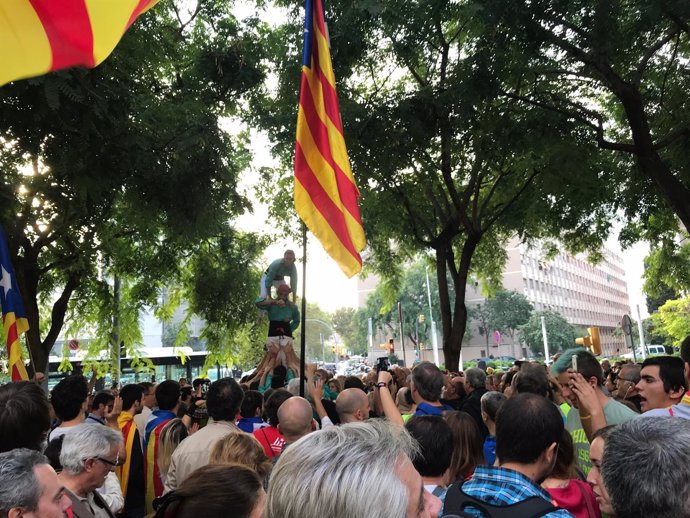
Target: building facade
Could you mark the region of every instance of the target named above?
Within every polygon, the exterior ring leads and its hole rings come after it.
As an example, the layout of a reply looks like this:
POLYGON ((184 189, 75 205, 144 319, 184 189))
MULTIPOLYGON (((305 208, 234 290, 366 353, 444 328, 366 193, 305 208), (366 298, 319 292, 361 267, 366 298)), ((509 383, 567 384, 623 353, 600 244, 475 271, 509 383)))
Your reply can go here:
MULTIPOLYGON (((586 257, 574 257, 564 252, 551 259, 545 259, 545 252, 538 246, 529 248, 516 238, 509 242, 506 249, 508 257, 503 274, 503 285, 505 289, 519 292, 529 300, 537 311, 550 310, 558 313, 570 323, 583 328, 599 326, 604 357, 627 352, 622 335, 618 331, 623 315, 629 312, 629 299, 622 258, 610 249, 604 248, 602 261, 594 265, 588 262, 586 257)), ((527 352, 516 347, 505 337, 501 337, 497 343, 492 335, 487 351, 486 338, 478 333, 477 322, 472 322, 473 337, 463 348, 463 359, 487 356, 515 355, 524 356, 527 352)), ((466 303, 471 307, 484 301, 480 286, 468 286, 466 303)))
MULTIPOLYGON (((621 256, 606 247, 603 251, 603 260, 595 265, 588 262, 585 256, 574 257, 564 252, 551 259, 545 259, 545 251, 539 246, 528 247, 515 238, 506 243, 507 260, 504 268, 502 280, 504 289, 521 293, 530 301, 536 311, 550 310, 558 313, 570 323, 584 329, 591 327, 599 327, 602 346, 602 356, 614 356, 627 352, 623 337, 619 330, 622 316, 630 311, 627 283, 621 256)), ((517 333, 513 338, 489 330, 488 336, 480 331, 479 321, 471 320, 468 324, 471 330, 471 338, 463 343, 462 360, 466 361, 491 356, 495 358, 506 357, 522 358, 528 356, 528 351, 518 343, 517 333)), ((366 297, 377 287, 379 279, 373 274, 364 281, 359 281, 359 307, 366 307, 366 297)), ((466 303, 471 310, 485 301, 481 286, 474 282, 467 286, 466 303)), ((377 344, 389 341, 390 336, 375 332, 370 349, 370 356, 374 357, 386 354, 377 344)), ((430 344, 425 344, 425 350, 421 352, 421 360, 432 360, 430 344)), ((405 344, 408 362, 416 357, 411 344, 405 344)), ((437 322, 439 349, 442 343, 440 332, 440 315, 433 315, 437 322)), ((399 342, 396 338, 396 353, 402 359, 399 342)), ((439 350, 440 362, 443 363, 443 351, 439 350)))

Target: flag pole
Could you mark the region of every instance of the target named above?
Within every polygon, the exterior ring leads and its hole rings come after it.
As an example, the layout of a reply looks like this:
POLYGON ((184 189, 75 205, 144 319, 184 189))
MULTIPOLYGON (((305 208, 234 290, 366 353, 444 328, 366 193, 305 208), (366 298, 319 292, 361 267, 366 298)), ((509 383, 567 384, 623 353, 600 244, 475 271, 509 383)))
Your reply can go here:
POLYGON ((305 369, 306 347, 306 277, 307 255, 307 229, 306 224, 302 221, 302 241, 303 247, 302 254, 303 258, 302 287, 301 316, 301 321, 300 346, 301 350, 300 355, 300 396, 304 397, 305 389, 305 369))

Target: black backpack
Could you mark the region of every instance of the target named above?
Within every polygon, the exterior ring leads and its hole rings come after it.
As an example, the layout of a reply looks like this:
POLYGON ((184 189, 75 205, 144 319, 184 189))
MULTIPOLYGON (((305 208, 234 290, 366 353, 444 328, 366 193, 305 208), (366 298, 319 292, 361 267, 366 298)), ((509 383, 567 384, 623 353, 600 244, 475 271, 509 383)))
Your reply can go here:
POLYGON ((465 493, 459 485, 453 484, 448 489, 444 504, 443 518, 477 518, 462 509, 468 507, 482 512, 484 518, 538 518, 559 509, 539 496, 530 497, 518 503, 500 506, 486 503, 465 493))

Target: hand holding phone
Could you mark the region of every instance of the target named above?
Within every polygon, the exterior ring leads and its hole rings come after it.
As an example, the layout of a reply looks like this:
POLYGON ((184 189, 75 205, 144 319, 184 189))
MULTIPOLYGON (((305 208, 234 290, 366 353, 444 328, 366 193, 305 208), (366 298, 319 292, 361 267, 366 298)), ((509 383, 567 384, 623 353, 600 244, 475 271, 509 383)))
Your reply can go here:
POLYGON ((571 359, 572 363, 572 369, 576 374, 578 371, 578 366, 577 359, 577 355, 573 355, 571 359))

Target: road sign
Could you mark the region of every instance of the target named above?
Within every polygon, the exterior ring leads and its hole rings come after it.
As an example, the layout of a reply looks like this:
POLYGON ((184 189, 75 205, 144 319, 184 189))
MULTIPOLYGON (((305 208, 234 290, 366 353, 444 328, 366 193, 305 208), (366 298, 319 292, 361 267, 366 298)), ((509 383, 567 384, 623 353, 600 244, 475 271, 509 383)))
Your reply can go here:
POLYGON ((622 319, 621 324, 622 329, 625 335, 631 335, 632 329, 632 323, 630 318, 629 315, 625 314, 622 319))

